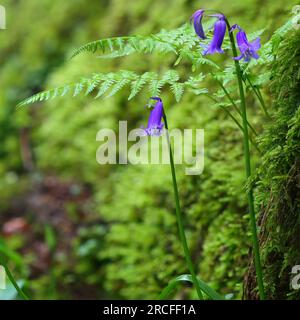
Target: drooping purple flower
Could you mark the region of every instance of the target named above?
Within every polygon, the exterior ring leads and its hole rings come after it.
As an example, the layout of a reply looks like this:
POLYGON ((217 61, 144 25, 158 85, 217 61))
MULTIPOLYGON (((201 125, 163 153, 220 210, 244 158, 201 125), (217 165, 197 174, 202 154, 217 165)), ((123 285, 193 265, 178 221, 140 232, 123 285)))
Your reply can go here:
POLYGON ((211 42, 205 49, 203 53, 203 55, 213 54, 218 53, 224 53, 223 49, 222 51, 222 46, 226 31, 226 27, 225 16, 221 14, 218 14, 214 15, 210 15, 218 18, 214 25, 214 32, 213 37, 211 42))
POLYGON ((205 33, 203 29, 202 22, 203 15, 205 10, 199 9, 201 10, 198 10, 192 15, 191 20, 193 20, 194 29, 197 35, 202 39, 206 39, 205 33))
POLYGON ((147 135, 152 136, 160 136, 162 132, 163 126, 164 128, 164 123, 162 123, 163 113, 163 104, 162 100, 158 97, 152 97, 149 99, 155 100, 156 102, 151 111, 149 116, 147 128, 144 129, 147 135))
POLYGON ((231 28, 231 32, 236 29, 240 30, 236 33, 236 38, 239 49, 241 53, 241 55, 232 59, 237 60, 245 59, 243 60, 248 63, 251 59, 251 58, 258 59, 259 57, 260 56, 256 53, 261 47, 260 39, 259 37, 254 40, 254 41, 250 43, 244 30, 237 25, 235 25, 231 28))

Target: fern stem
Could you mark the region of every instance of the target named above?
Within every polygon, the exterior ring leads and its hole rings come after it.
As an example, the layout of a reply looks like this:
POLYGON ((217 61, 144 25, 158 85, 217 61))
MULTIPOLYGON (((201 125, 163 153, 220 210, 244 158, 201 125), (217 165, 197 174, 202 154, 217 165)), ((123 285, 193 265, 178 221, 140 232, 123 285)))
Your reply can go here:
POLYGON ((193 283, 196 289, 199 299, 203 301, 203 295, 196 275, 189 248, 187 242, 185 232, 184 230, 183 217, 180 204, 179 195, 176 176, 175 168, 170 140, 168 129, 168 124, 166 115, 164 110, 163 112, 163 116, 166 132, 167 141, 169 150, 170 164, 174 193, 176 208, 176 214, 179 233, 180 239, 182 244, 185 257, 188 268, 190 273, 192 277, 193 283))
MULTIPOLYGON (((250 218, 252 237, 252 241, 254 256, 254 261, 256 273, 260 299, 263 300, 265 299, 265 294, 263 280, 263 276, 259 249, 259 245, 255 213, 254 203, 253 189, 251 185, 247 191, 248 204, 249 208, 250 218)), ((245 169, 246 177, 248 180, 251 175, 251 161, 249 141, 249 137, 247 121, 247 114, 245 97, 243 84, 242 73, 241 68, 239 62, 236 60, 234 60, 240 96, 241 102, 241 109, 243 124, 243 137, 244 151, 245 169)), ((234 58, 238 56, 234 38, 232 32, 230 32, 231 26, 226 18, 227 29, 228 27, 229 36, 233 54, 234 58)))

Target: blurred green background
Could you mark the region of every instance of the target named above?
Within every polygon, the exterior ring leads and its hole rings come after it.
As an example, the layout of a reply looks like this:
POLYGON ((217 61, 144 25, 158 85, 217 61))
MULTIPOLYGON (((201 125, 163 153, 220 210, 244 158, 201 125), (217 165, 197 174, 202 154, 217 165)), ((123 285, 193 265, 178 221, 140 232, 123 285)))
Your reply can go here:
MULTIPOLYGON (((290 1, 287 7, 280 0, 210 1, 174 0, 97 0, 84 1, 32 0, 22 1, 1 1, 7 12, 7 29, 0 32, 0 142, 0 233, 7 249, 17 252, 8 264, 18 279, 26 280, 25 289, 32 298, 41 299, 109 298, 136 299, 156 298, 162 289, 173 277, 186 272, 183 256, 177 234, 171 180, 168 166, 100 166, 96 161, 97 142, 96 135, 100 128, 117 129, 119 120, 128 120, 129 127, 134 128, 145 124, 147 116, 143 107, 148 96, 140 95, 128 102, 126 89, 113 98, 98 100, 88 97, 59 99, 26 107, 17 111, 15 107, 18 102, 38 91, 65 83, 95 72, 106 72, 125 69, 137 71, 163 71, 170 67, 170 59, 159 55, 135 55, 113 60, 101 60, 90 54, 84 54, 70 61, 69 57, 75 48, 87 42, 106 37, 133 34, 145 35, 177 27, 188 21, 193 12, 201 7, 218 9, 224 12, 232 23, 239 23, 250 32, 265 28, 263 43, 269 39, 273 31, 287 20, 296 1, 290 1)), ((241 297, 243 278, 248 265, 250 239, 246 214, 246 198, 241 190, 244 179, 240 130, 218 109, 210 108, 208 99, 186 94, 180 103, 176 103, 171 95, 164 91, 163 97, 168 109, 169 121, 173 128, 205 128, 205 170, 201 176, 185 176, 183 167, 178 167, 179 188, 186 219, 187 232, 193 255, 202 278, 223 294, 233 293, 235 298, 241 297)), ((177 298, 196 297, 191 288, 183 288, 175 293, 177 298)), ((252 120, 259 128, 263 125, 261 118, 253 111, 252 120)), ((252 100, 253 110, 259 109, 252 100)), ((206 86, 213 88, 209 81, 206 86)))

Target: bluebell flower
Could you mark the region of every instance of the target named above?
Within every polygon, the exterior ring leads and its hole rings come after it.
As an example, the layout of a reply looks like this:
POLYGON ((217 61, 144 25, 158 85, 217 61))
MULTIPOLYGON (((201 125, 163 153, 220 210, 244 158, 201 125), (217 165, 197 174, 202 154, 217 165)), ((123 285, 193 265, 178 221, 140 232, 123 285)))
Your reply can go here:
POLYGON ((203 55, 219 53, 224 53, 223 49, 222 51, 222 46, 226 31, 226 25, 225 16, 221 14, 217 14, 213 15, 210 15, 219 19, 214 23, 214 32, 213 37, 211 42, 205 49, 203 53, 203 55))
POLYGON ((252 42, 250 43, 245 32, 240 26, 236 25, 235 25, 231 28, 231 32, 236 29, 240 30, 236 33, 236 38, 239 49, 241 53, 241 55, 237 57, 234 57, 234 60, 239 60, 244 59, 245 62, 250 62, 251 58, 258 59, 259 57, 260 56, 256 53, 261 47, 260 39, 259 37, 252 42))
POLYGON ((156 102, 152 108, 152 109, 149 116, 147 128, 144 129, 147 135, 152 136, 160 136, 162 132, 164 125, 162 121, 163 117, 163 104, 162 100, 158 97, 153 97, 149 98, 156 101, 156 102))
POLYGON ((199 9, 201 10, 198 10, 192 15, 191 20, 193 20, 194 29, 197 35, 202 39, 206 39, 205 33, 203 29, 202 22, 203 15, 205 10, 199 9))

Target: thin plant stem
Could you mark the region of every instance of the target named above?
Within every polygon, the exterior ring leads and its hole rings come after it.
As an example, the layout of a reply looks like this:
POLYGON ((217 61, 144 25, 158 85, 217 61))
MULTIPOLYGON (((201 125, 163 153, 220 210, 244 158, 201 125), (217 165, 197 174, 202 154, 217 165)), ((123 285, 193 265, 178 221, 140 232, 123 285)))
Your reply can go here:
POLYGON ((197 279, 194 266, 191 257, 190 251, 188 246, 184 229, 183 217, 180 204, 178 188, 177 184, 175 168, 170 140, 168 129, 168 124, 166 115, 164 110, 163 112, 163 116, 166 132, 167 141, 169 150, 170 163, 172 178, 174 193, 176 208, 176 214, 179 233, 180 239, 182 244, 187 265, 190 273, 192 277, 193 283, 196 289, 199 299, 203 301, 203 295, 197 279))
MULTIPOLYGON (((232 98, 227 90, 222 83, 218 80, 217 81, 224 92, 226 96, 232 104, 234 108, 238 113, 242 118, 241 110, 240 112, 240 110, 232 98)), ((249 127, 253 132, 256 136, 258 135, 256 131, 252 125, 250 124, 248 120, 247 119, 247 123, 249 127)))
MULTIPOLYGON (((260 299, 263 300, 265 299, 265 294, 263 280, 263 276, 260 257, 259 246, 255 213, 254 204, 253 189, 251 185, 247 191, 248 204, 249 208, 252 237, 254 257, 254 261, 256 273, 260 299)), ((251 162, 250 153, 249 138, 247 120, 247 114, 245 97, 243 85, 242 72, 239 62, 235 59, 235 65, 240 96, 241 102, 241 110, 244 130, 243 139, 244 148, 245 170, 247 180, 251 175, 251 162)), ((226 18, 227 29, 228 27, 229 36, 233 54, 234 58, 238 56, 234 38, 232 32, 230 32, 231 26, 226 18)))
MULTIPOLYGON (((239 122, 229 110, 225 107, 221 105, 219 105, 220 108, 225 111, 226 114, 232 119, 242 132, 243 132, 243 128, 241 124, 239 122)), ((252 144, 259 153, 261 153, 261 152, 256 142, 250 137, 249 137, 252 144)), ((206 96, 213 100, 216 104, 217 103, 219 102, 213 97, 207 94, 206 95, 206 96)))
POLYGON ((259 101, 266 116, 270 119, 271 119, 271 117, 267 110, 264 100, 259 90, 260 89, 255 88, 255 87, 252 83, 249 77, 247 75, 247 79, 249 83, 249 84, 252 89, 254 93, 257 97, 259 101))
POLYGON ((28 296, 24 293, 24 292, 19 286, 17 283, 17 282, 4 261, 4 259, 0 259, 0 262, 3 266, 5 270, 7 276, 14 287, 18 293, 20 297, 24 300, 29 300, 28 296))

